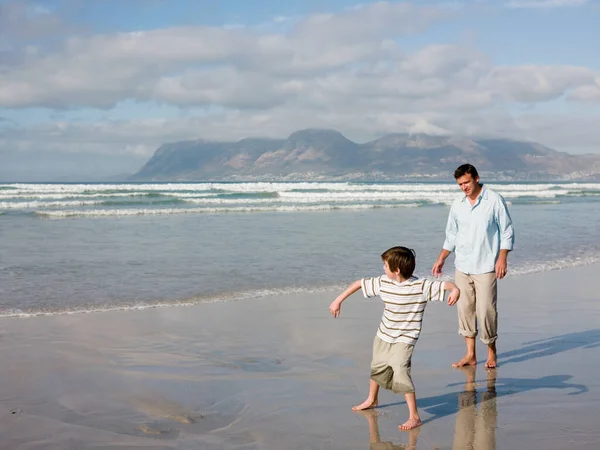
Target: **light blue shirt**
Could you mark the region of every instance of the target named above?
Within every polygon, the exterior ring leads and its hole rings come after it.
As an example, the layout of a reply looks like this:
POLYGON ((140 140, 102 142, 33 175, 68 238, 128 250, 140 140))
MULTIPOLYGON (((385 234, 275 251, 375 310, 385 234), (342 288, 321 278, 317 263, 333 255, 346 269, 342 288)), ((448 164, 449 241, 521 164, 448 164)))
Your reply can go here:
POLYGON ((455 253, 455 265, 458 270, 466 274, 481 274, 495 271, 495 265, 500 249, 512 250, 514 242, 514 232, 510 215, 504 197, 484 186, 474 205, 471 205, 466 195, 459 196, 452 204, 446 228, 446 239, 442 248, 455 253))

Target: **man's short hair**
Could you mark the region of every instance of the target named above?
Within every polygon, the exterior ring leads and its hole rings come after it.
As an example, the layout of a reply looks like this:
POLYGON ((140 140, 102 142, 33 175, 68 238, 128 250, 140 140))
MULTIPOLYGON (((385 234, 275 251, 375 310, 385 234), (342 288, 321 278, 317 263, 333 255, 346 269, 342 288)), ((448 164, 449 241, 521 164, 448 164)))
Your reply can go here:
POLYGON ((456 169, 454 173, 454 178, 457 179, 465 175, 465 174, 469 174, 471 175, 473 179, 479 177, 477 170, 473 165, 469 164, 463 164, 456 169))
POLYGON ((389 268, 392 272, 396 272, 399 269, 401 276, 406 279, 410 278, 412 276, 416 266, 415 251, 406 247, 401 246, 397 246, 389 249, 382 253, 381 257, 384 262, 387 262, 389 268))

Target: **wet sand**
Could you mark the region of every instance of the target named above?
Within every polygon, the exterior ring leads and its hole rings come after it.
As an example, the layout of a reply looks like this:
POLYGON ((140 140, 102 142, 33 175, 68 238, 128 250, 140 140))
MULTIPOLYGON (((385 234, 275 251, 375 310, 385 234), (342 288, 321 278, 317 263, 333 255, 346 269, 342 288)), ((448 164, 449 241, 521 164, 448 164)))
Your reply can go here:
POLYGON ((444 304, 431 304, 426 311, 423 333, 414 353, 413 373, 423 425, 416 434, 397 430, 408 413, 401 397, 382 391, 380 407, 369 413, 354 413, 349 409, 366 397, 371 347, 382 309, 380 302, 355 295, 345 302, 340 319, 330 318, 327 308, 335 293, 272 297, 187 307, 0 320, 0 449, 369 449, 403 448, 411 442, 417 449, 590 450, 600 448, 599 421, 595 412, 600 401, 600 293, 595 284, 600 266, 585 267, 510 278, 500 282, 500 312, 499 369, 489 372, 484 369, 485 346, 478 344, 480 365, 471 370, 454 370, 450 366, 465 350, 456 330, 456 311, 444 304))

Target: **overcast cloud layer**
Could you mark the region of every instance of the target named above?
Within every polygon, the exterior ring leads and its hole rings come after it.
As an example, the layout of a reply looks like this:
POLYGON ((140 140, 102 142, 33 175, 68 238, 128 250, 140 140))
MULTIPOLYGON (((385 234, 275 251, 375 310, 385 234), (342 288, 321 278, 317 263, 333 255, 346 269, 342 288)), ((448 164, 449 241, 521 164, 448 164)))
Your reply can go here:
MULTIPOLYGON (((326 14, 290 18, 278 17, 270 23, 248 26, 173 26, 133 32, 90 33, 50 11, 32 3, 0 1, 0 153, 69 152, 109 155, 114 161, 114 173, 131 170, 135 160, 142 164, 162 142, 199 138, 233 140, 249 136, 281 137, 305 127, 336 128, 354 140, 367 140, 390 132, 409 131, 533 139, 560 150, 576 152, 600 152, 600 73, 597 67, 563 64, 530 64, 502 65, 478 48, 476 37, 461 44, 442 42, 403 46, 405 38, 417 38, 475 11, 482 5, 449 3, 435 4, 380 2, 326 14), (122 171, 118 161, 127 162, 122 171)), ((511 1, 504 4, 505 9, 543 9, 589 7, 583 0, 511 1)))

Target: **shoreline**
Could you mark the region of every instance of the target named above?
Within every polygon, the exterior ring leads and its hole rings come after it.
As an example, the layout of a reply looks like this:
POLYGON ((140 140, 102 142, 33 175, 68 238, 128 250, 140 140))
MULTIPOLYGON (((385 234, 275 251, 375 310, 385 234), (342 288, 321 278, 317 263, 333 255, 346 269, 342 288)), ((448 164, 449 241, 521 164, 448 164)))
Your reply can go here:
MULTIPOLYGON (((134 311, 141 311, 149 309, 176 308, 188 308, 213 303, 233 303, 250 300, 257 298, 268 298, 295 295, 320 295, 334 292, 347 287, 343 282, 338 284, 304 288, 296 286, 265 288, 253 288, 237 291, 216 293, 201 298, 197 296, 170 301, 159 300, 155 302, 93 307, 72 310, 40 311, 27 312, 14 308, 9 312, 0 315, 0 321, 10 319, 29 319, 39 317, 65 316, 134 311)), ((600 257, 589 257, 578 261, 574 264, 560 261, 549 266, 545 264, 531 267, 527 270, 518 269, 509 273, 505 280, 513 280, 521 277, 536 276, 542 276, 547 273, 551 273, 581 269, 592 266, 597 266, 600 271, 600 257)), ((444 274, 441 279, 452 279, 452 275, 444 274)))
MULTIPOLYGON (((152 308, 138 311, 34 317, 24 320, 3 320, 0 338, 0 413, 1 449, 119 448, 186 449, 356 449, 369 447, 375 424, 382 442, 409 443, 409 435, 396 429, 408 414, 402 397, 382 390, 379 408, 367 416, 349 410, 366 396, 371 345, 381 314, 381 301, 356 294, 345 302, 340 319, 332 319, 327 312, 332 292, 253 298, 237 302, 214 302, 182 308, 152 308)), ((592 284, 598 264, 505 279, 499 286, 500 339, 499 360, 493 391, 483 366, 484 347, 478 342, 480 364, 475 368, 474 383, 467 382, 471 374, 449 368, 465 349, 456 329, 456 311, 441 303, 430 304, 426 310, 423 331, 413 358, 413 374, 423 426, 417 436, 417 449, 450 448, 460 439, 479 439, 478 449, 597 449, 600 441, 593 412, 599 400, 598 356, 600 345, 600 295, 592 284)))

